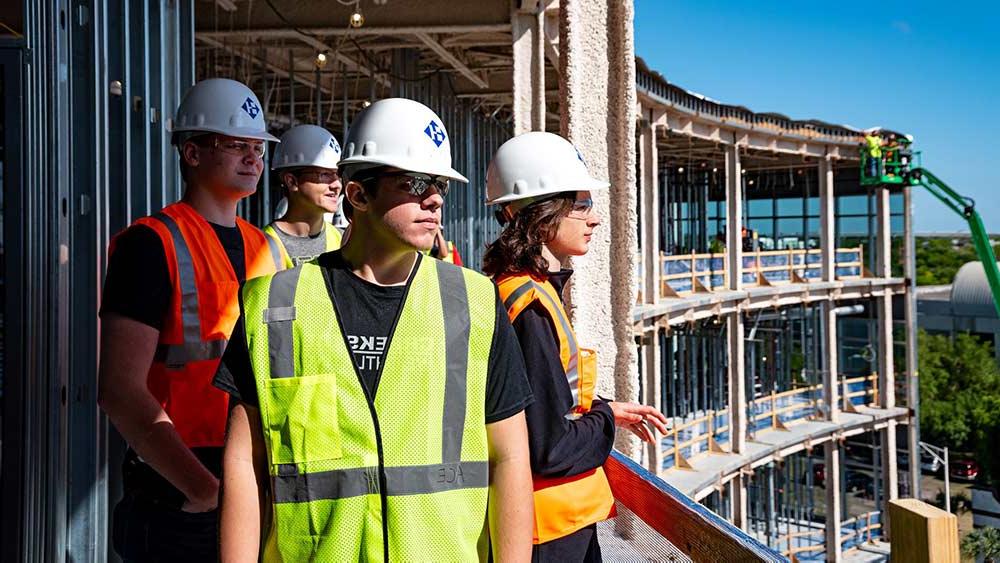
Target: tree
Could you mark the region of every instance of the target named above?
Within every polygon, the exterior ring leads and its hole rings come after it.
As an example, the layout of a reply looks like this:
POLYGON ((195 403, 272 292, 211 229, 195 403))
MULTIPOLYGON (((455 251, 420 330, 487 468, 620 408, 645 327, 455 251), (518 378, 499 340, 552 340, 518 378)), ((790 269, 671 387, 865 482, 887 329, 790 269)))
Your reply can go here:
MULTIPOLYGON (((967 262, 979 260, 971 240, 965 240, 954 246, 951 239, 934 237, 917 237, 915 242, 916 250, 916 285, 944 285, 951 284, 955 275, 960 267, 967 262)), ((1000 250, 1000 244, 994 247, 995 254, 1000 250)))
POLYGON ((962 539, 961 546, 962 553, 970 558, 983 557, 986 563, 995 563, 1000 562, 1000 529, 989 527, 974 530, 967 535, 962 539))
MULTIPOLYGON (((988 452, 991 433, 1000 432, 1000 372, 989 345, 968 334, 958 334, 952 339, 945 335, 932 335, 920 330, 918 338, 919 377, 920 387, 920 417, 921 433, 932 443, 936 442, 954 449, 988 452)), ((991 456, 979 457, 984 461, 991 456)))

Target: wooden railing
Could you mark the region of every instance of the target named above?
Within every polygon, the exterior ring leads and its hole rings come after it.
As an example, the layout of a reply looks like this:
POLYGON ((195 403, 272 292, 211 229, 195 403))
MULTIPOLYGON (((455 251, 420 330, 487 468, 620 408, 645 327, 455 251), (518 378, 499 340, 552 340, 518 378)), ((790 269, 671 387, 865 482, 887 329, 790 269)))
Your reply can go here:
MULTIPOLYGON (((723 253, 714 253, 675 255, 660 255, 660 292, 662 297, 677 297, 684 293, 695 292, 709 292, 715 289, 728 287, 730 274, 727 270, 727 254, 723 253)), ((821 277, 821 249, 788 249, 790 250, 744 252, 741 271, 744 284, 753 285, 769 285, 777 283, 806 283, 821 277)), ((835 252, 835 271, 837 279, 862 278, 865 272, 862 246, 854 248, 838 248, 835 252)))
MULTIPOLYGON (((860 544, 865 543, 872 544, 876 538, 882 537, 881 513, 877 511, 871 511, 841 522, 841 535, 839 542, 841 552, 849 552, 859 548, 860 544)), ((793 563, 798 561, 803 554, 811 554, 810 559, 826 552, 825 537, 825 529, 815 529, 785 534, 777 538, 775 549, 779 551, 793 563)))
MULTIPOLYGON (((659 442, 663 456, 664 468, 692 469, 688 459, 703 452, 727 453, 722 444, 729 441, 729 408, 709 411, 693 418, 675 418, 668 422, 668 435, 659 442)), ((761 395, 748 402, 748 431, 751 437, 757 432, 769 429, 787 431, 786 423, 798 420, 815 418, 822 403, 822 383, 785 391, 761 395)), ((856 412, 856 406, 878 404, 878 374, 839 379, 844 411, 856 412)))

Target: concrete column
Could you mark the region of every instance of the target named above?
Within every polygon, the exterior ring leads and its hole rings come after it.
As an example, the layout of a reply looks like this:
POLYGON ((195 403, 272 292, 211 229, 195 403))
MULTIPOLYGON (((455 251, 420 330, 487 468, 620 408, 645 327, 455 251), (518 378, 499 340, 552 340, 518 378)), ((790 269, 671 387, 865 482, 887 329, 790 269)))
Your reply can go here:
MULTIPOLYGON (((893 351, 893 318, 892 296, 887 291, 886 294, 876 298, 878 306, 877 317, 877 324, 879 348, 879 407, 892 409, 895 405, 895 371, 893 351)), ((891 539, 891 525, 888 521, 888 501, 898 498, 898 485, 896 443, 896 421, 890 420, 881 432, 881 464, 885 502, 881 507, 886 538, 891 539)), ((880 187, 876 191, 877 201, 877 276, 883 278, 891 277, 891 245, 890 194, 888 188, 880 187)), ((915 459, 911 459, 911 464, 919 464, 919 454, 915 459)))
POLYGON ((840 548, 842 501, 840 481, 840 467, 841 459, 838 440, 834 438, 824 444, 825 469, 826 517, 825 535, 826 561, 830 563, 839 563, 843 560, 840 548))
POLYGON ((747 530, 748 518, 748 507, 746 485, 747 479, 740 473, 728 482, 728 494, 733 525, 745 531, 747 530))
MULTIPOLYGON (((919 442, 920 438, 919 417, 920 413, 917 344, 917 332, 915 250, 915 244, 913 224, 912 189, 908 185, 904 190, 904 274, 907 280, 905 302, 907 389, 907 401, 910 413, 907 438, 910 463, 908 467, 910 484, 909 494, 913 498, 920 499, 920 453, 919 442)), ((996 348, 999 354, 1000 348, 996 348)))
POLYGON ((727 145, 725 149, 725 167, 727 208, 726 225, 726 249, 727 253, 726 268, 729 277, 728 288, 732 290, 740 290, 742 286, 742 229, 743 225, 742 176, 738 145, 727 145))
POLYGON ((516 10, 511 15, 513 38, 513 97, 514 131, 515 135, 530 131, 543 131, 545 127, 545 108, 544 9, 540 8, 534 13, 527 13, 516 10))
MULTIPOLYGON (((576 271, 567 296, 575 329, 583 345, 596 348, 598 353, 597 393, 634 401, 638 396, 638 374, 631 315, 636 297, 633 260, 636 249, 636 167, 635 132, 637 100, 635 86, 635 56, 633 38, 633 3, 611 0, 563 0, 560 4, 560 65, 561 133, 576 145, 592 175, 610 180, 611 189, 593 193, 596 211, 604 222, 595 232, 587 256, 571 259, 570 264, 576 271)), ((621 432, 618 447, 633 457, 637 451, 634 441, 621 432)))
MULTIPOLYGON (((728 364, 729 390, 728 404, 730 413, 730 448, 733 453, 743 453, 746 449, 747 420, 746 415, 746 390, 743 317, 741 313, 737 312, 727 315, 728 364)), ((736 144, 725 147, 725 162, 727 215, 726 220, 728 289, 739 291, 742 287, 742 240, 741 233, 743 224, 742 209, 742 183, 739 148, 736 144)))
MULTIPOLYGON (((821 322, 823 359, 823 396, 825 412, 824 418, 834 423, 839 422, 841 409, 840 396, 838 355, 839 351, 837 321, 834 311, 837 303, 830 301, 821 304, 821 322)), ((824 282, 836 281, 835 258, 836 254, 834 177, 833 160, 828 156, 819 161, 820 233, 821 259, 821 277, 824 282)), ((825 503, 827 510, 825 544, 828 561, 841 562, 840 544, 842 501, 840 486, 841 462, 837 439, 824 444, 825 468, 825 503)))
MULTIPOLYGON (((827 157, 820 161, 818 173, 819 179, 820 213, 821 278, 825 282, 832 282, 836 280, 835 261, 836 252, 834 179, 833 164, 831 158, 827 157)), ((823 395, 826 420, 838 423, 840 406, 837 327, 836 316, 832 313, 836 305, 832 301, 821 304, 821 316, 823 343, 823 395)))
MULTIPOLYGON (((643 291, 643 303, 648 304, 655 304, 659 301, 660 287, 659 235, 660 213, 658 186, 658 158, 656 142, 656 124, 652 122, 642 122, 640 126, 640 151, 641 187, 640 194, 642 218, 642 248, 643 280, 641 280, 643 291)), ((643 403, 653 406, 662 412, 664 407, 661 403, 661 352, 659 344, 659 328, 643 337, 644 396, 642 398, 643 403)), ((662 468, 662 442, 658 439, 646 446, 648 469, 658 475, 662 468)))
POLYGON ((820 211, 820 242, 822 266, 822 281, 836 281, 835 262, 836 249, 835 226, 835 204, 833 163, 828 155, 824 159, 820 160, 818 173, 819 181, 820 211))

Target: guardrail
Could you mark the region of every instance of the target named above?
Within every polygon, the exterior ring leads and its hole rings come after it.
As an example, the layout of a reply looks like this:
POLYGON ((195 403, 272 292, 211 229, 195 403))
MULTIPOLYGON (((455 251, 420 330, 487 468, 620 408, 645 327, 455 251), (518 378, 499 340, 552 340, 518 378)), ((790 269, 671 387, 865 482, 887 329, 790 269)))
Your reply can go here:
MULTIPOLYGON (((725 453, 724 444, 729 442, 729 408, 691 414, 685 417, 676 417, 668 421, 668 434, 660 440, 664 471, 671 468, 692 469, 688 459, 705 452, 725 453)), ((786 423, 804 419, 812 419, 819 414, 822 403, 822 383, 781 392, 774 392, 756 397, 747 403, 748 433, 751 438, 758 432, 770 429, 787 430, 786 423)), ((842 409, 848 412, 856 412, 856 406, 878 404, 878 374, 850 378, 842 377, 838 383, 841 387, 842 409)))
MULTIPOLYGON (((727 253, 696 253, 681 255, 667 255, 660 253, 660 297, 679 297, 682 293, 695 292, 706 292, 727 287, 730 273, 726 270, 727 253)), ((745 285, 769 285, 777 283, 804 283, 821 278, 821 249, 788 249, 789 250, 743 252, 741 275, 745 285)), ((838 248, 835 252, 835 274, 838 279, 862 278, 865 272, 862 246, 854 248, 838 248)), ((642 273, 642 266, 638 265, 638 272, 642 273)))

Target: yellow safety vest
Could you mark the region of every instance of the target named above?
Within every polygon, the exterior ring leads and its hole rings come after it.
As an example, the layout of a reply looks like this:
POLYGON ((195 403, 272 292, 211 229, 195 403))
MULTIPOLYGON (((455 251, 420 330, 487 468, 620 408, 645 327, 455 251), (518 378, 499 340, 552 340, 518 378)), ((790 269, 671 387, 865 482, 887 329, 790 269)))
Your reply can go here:
MULTIPOLYGON (((272 247, 276 246, 287 269, 293 268, 294 264, 283 243, 277 233, 273 222, 266 226, 263 230, 268 237, 272 247)), ((331 224, 326 224, 324 227, 326 242, 326 252, 341 248, 342 236, 339 230, 331 224)))
POLYGON ((882 154, 882 141, 880 137, 867 135, 866 134, 865 139, 870 158, 881 158, 882 154))
POLYGON ((377 394, 370 399, 359 379, 320 266, 313 262, 248 282, 243 291, 247 342, 259 397, 260 414, 271 479, 272 524, 265 534, 264 561, 400 561, 409 560, 486 561, 488 454, 485 424, 485 389, 497 304, 492 282, 480 274, 439 261, 420 258, 387 349, 377 394))

